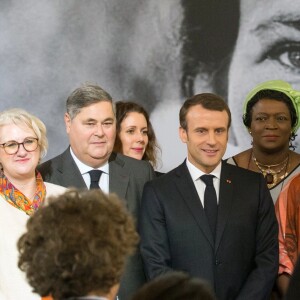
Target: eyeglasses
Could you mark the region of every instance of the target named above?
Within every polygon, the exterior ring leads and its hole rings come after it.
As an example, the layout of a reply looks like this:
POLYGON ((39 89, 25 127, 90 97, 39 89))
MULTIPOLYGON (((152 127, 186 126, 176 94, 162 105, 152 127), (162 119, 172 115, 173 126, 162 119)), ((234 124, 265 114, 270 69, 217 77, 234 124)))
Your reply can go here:
POLYGON ((15 154, 19 151, 20 144, 21 145, 22 145, 24 149, 28 152, 31 152, 36 150, 38 146, 38 139, 36 138, 27 138, 21 143, 16 142, 18 141, 9 141, 0 145, 3 149, 4 148, 5 153, 10 155, 15 154))

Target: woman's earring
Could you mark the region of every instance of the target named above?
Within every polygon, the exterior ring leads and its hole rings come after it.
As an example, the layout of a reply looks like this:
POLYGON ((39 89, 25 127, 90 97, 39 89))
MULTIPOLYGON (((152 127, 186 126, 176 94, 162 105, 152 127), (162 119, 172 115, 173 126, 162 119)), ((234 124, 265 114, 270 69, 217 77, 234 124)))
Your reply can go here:
MULTIPOLYGON (((251 136, 252 136, 252 132, 250 130, 248 131, 251 136)), ((253 145, 253 138, 251 141, 251 145, 253 145)))

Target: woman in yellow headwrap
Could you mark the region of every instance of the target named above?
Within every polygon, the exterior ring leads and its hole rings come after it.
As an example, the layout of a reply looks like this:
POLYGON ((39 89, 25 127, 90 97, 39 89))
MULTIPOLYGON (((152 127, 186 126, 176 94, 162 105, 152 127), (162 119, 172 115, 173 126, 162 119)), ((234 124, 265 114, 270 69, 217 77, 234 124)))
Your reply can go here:
POLYGON ((252 147, 228 159, 227 162, 250 170, 262 173, 265 177, 274 202, 275 203, 281 191, 286 183, 296 174, 300 172, 300 154, 293 151, 295 148, 292 142, 300 125, 299 115, 300 107, 300 92, 293 89, 289 83, 279 80, 272 80, 260 84, 253 89, 247 96, 244 105, 244 109, 243 122, 252 138, 252 147))
POLYGON ((232 157, 227 162, 258 172, 261 172, 265 177, 275 205, 279 228, 279 270, 277 282, 277 286, 278 292, 273 291, 272 299, 277 299, 284 294, 288 285, 289 278, 293 271, 294 265, 300 252, 300 220, 299 222, 300 212, 299 205, 300 201, 300 197, 294 190, 300 190, 298 185, 300 182, 300 154, 293 151, 295 148, 292 142, 300 125, 299 115, 300 107, 300 92, 295 90, 286 82, 278 80, 274 80, 265 82, 255 87, 247 96, 244 106, 244 112, 243 121, 253 139, 251 148, 232 157))

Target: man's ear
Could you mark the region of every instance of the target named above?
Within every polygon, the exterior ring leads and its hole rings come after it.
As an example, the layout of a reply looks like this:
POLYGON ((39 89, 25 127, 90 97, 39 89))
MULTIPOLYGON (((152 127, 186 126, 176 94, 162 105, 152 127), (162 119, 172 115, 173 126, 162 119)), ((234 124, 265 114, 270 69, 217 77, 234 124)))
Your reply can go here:
POLYGON ((65 113, 64 118, 66 128, 66 132, 69 133, 70 131, 71 123, 71 119, 68 113, 65 113))
POLYGON ((187 131, 183 128, 181 127, 179 127, 179 136, 182 142, 185 143, 188 141, 187 131))

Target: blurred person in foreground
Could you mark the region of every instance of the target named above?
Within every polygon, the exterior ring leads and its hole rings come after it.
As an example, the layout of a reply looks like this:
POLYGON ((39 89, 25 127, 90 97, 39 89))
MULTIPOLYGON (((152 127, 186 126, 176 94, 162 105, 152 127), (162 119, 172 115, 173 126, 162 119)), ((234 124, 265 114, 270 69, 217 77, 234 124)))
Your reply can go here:
POLYGON ((66 188, 49 183, 43 181, 41 175, 36 169, 39 162, 46 153, 48 144, 46 134, 46 127, 42 121, 24 110, 17 108, 4 111, 0 113, 0 224, 1 232, 0 255, 0 299, 11 300, 22 299, 27 300, 40 299, 32 293, 30 287, 26 281, 23 273, 21 273, 17 266, 17 241, 20 235, 24 233, 27 220, 32 215, 40 208, 49 196, 64 192, 66 188))
POLYGON ((128 255, 133 253, 138 241, 138 236, 135 230, 134 221, 119 198, 113 194, 106 195, 99 190, 83 191, 71 190, 57 197, 50 198, 49 205, 44 207, 31 217, 27 224, 27 232, 19 239, 18 246, 20 255, 19 260, 19 266, 26 274, 28 281, 36 293, 42 296, 51 295, 54 300, 73 299, 114 300, 117 294, 121 277, 128 255))
MULTIPOLYGON (((118 101, 116 104, 116 125, 117 133, 114 147, 114 151, 136 159, 149 161, 154 168, 158 168, 158 153, 160 149, 157 142, 155 133, 148 114, 146 110, 140 105, 134 102, 128 101, 118 101)), ((156 172, 157 176, 163 173, 156 172)))
POLYGON ((189 277, 191 276, 182 272, 171 272, 166 274, 159 276, 146 284, 135 294, 132 300, 187 300, 216 300, 212 289, 208 283, 202 279, 189 277))

